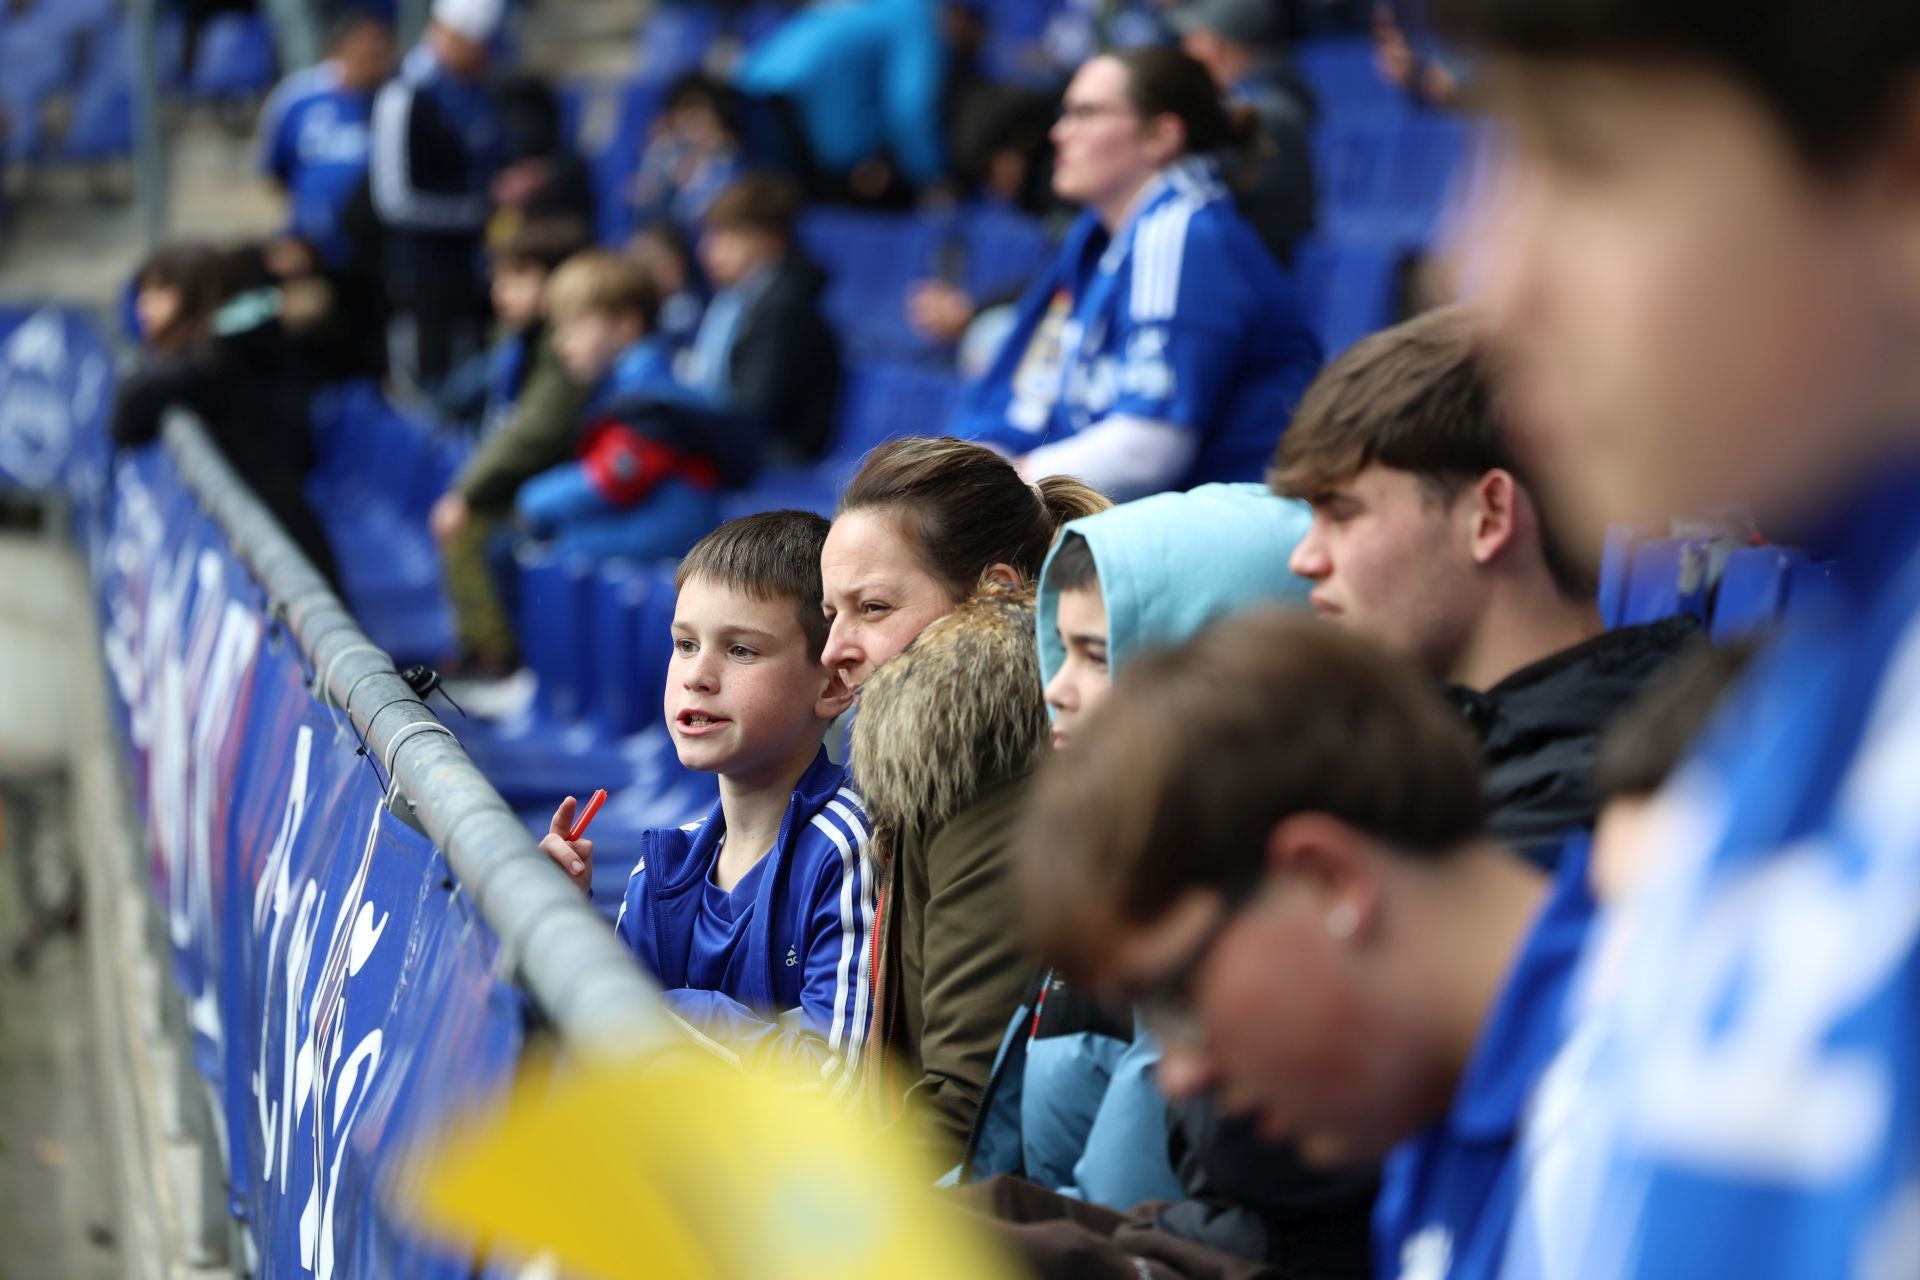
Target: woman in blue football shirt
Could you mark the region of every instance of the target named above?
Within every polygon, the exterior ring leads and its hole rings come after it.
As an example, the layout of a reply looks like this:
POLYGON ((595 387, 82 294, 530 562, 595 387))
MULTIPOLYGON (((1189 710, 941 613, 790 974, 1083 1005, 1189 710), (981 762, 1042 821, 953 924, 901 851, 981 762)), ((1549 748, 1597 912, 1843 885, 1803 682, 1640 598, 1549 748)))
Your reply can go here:
POLYGON ((970 389, 953 432, 1017 457, 1026 478, 1073 474, 1120 500, 1205 482, 1258 480, 1304 386, 1318 369, 1321 352, 1291 283, 1234 207, 1213 156, 1247 139, 1204 67, 1177 49, 1141 48, 1101 54, 1084 63, 1069 85, 1055 130, 1054 192, 1085 207, 1053 263, 1024 295, 1017 323, 988 374, 970 389))

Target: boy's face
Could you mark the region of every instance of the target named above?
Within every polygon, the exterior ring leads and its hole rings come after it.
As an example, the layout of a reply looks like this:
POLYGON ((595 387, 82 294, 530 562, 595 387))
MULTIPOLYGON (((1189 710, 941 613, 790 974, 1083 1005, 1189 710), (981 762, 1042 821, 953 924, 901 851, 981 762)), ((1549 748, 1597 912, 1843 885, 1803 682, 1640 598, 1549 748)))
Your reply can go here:
POLYGON ((696 577, 680 588, 672 628, 674 650, 664 696, 664 712, 683 766, 747 781, 775 776, 816 753, 827 722, 850 701, 839 681, 813 656, 791 601, 761 601, 727 585, 696 577))
POLYGON ((1523 448, 1585 519, 1658 520, 1701 508, 1748 503, 1765 517, 1794 517, 1833 495, 1920 415, 1912 347, 1920 301, 1912 244, 1920 218, 1911 183, 1885 162, 1868 162, 1837 178, 1814 177, 1761 106, 1724 77, 1690 68, 1521 64, 1498 68, 1490 81, 1512 127, 1512 150, 1489 183, 1482 234, 1464 264, 1503 358, 1523 448))
POLYGON ((717 288, 726 289, 739 283, 757 267, 775 260, 780 256, 782 245, 778 238, 758 230, 730 227, 707 230, 701 236, 697 251, 707 277, 717 288))
POLYGON ((621 352, 645 335, 635 318, 591 310, 584 310, 557 320, 554 326, 554 346, 556 354, 571 377, 582 385, 596 383, 606 375, 621 352))
POLYGON ((1103 594, 1097 579, 1082 586, 1058 592, 1055 628, 1066 654, 1061 666, 1045 689, 1046 702, 1053 714, 1053 745, 1064 748, 1110 691, 1112 683, 1108 665, 1108 624, 1103 594))
POLYGON ((516 331, 525 331, 535 323, 540 316, 547 275, 547 271, 535 264, 508 261, 499 263, 495 268, 491 284, 491 300, 496 315, 503 325, 516 331))
POLYGON ((1152 923, 1123 931, 1110 953, 1109 974, 1098 986, 1140 1004, 1144 1021, 1163 1041, 1156 1081, 1170 1099, 1210 1095, 1225 1114, 1249 1116, 1265 1139, 1296 1142, 1304 1160, 1320 1166, 1336 1166, 1375 1160, 1433 1119, 1434 1090, 1418 1044, 1375 994, 1378 942, 1337 937, 1329 930, 1326 887, 1307 874, 1270 873, 1249 899, 1235 907, 1213 890, 1188 890, 1152 923))
POLYGON ((1434 678, 1447 678, 1479 611, 1480 588, 1460 509, 1471 502, 1465 491, 1450 502, 1438 497, 1412 473, 1375 464, 1310 496, 1313 522, 1290 556, 1290 570, 1314 584, 1310 600, 1319 617, 1347 625, 1415 661, 1434 678))

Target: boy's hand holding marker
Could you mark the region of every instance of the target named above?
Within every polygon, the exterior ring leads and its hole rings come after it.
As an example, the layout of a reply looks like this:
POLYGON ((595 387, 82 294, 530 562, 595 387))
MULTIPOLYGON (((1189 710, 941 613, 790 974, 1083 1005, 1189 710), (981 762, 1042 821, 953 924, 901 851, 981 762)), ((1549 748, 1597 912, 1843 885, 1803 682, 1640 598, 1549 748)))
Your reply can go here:
POLYGON ((593 794, 576 822, 577 799, 572 796, 565 797, 556 810, 548 834, 541 840, 540 847, 583 893, 590 888, 592 872, 593 842, 582 837, 608 794, 602 788, 593 794))

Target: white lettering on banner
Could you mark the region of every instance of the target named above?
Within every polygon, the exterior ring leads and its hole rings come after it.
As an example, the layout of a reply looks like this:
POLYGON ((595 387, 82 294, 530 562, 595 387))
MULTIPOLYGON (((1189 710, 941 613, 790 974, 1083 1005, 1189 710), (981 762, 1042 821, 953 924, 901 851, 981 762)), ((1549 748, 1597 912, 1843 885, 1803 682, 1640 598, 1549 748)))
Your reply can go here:
POLYGON ((266 972, 285 972, 284 1004, 276 1026, 263 1027, 259 1064, 252 1078, 265 1156, 261 1177, 263 1186, 273 1185, 277 1158, 279 1192, 297 1196, 304 1181, 306 1191, 298 1221, 300 1263, 322 1280, 330 1280, 336 1267, 334 1222, 341 1174, 351 1129, 367 1097, 382 1054, 382 1030, 373 1027, 348 1051, 345 1044, 348 981, 365 967, 383 937, 390 915, 364 896, 385 810, 375 809, 351 882, 342 896, 324 947, 315 947, 328 902, 316 876, 304 876, 281 964, 282 932, 291 885, 293 855, 309 802, 313 730, 301 725, 296 738, 291 782, 281 824, 256 885, 252 917, 255 938, 266 933, 266 972), (283 1054, 279 1098, 267 1096, 268 1045, 278 1043, 283 1054), (312 1154, 297 1171, 292 1166, 294 1136, 312 1103, 312 1137, 301 1136, 301 1149, 312 1154), (322 964, 311 1003, 302 1002, 314 957, 322 964))
POLYGON ((15 329, 0 352, 0 469, 28 487, 46 487, 59 479, 70 451, 72 434, 70 370, 66 347, 65 322, 60 312, 49 307, 36 313, 15 329))
POLYGON ((331 1280, 335 1266, 334 1221, 340 1173, 352 1126, 369 1091, 381 1055, 382 1031, 373 1027, 342 1060, 347 1007, 347 981, 365 967, 390 918, 363 897, 385 810, 382 806, 374 811, 355 876, 338 910, 312 1008, 311 1023, 328 1062, 316 1102, 313 1142, 314 1182, 300 1219, 301 1261, 321 1280, 331 1280))
MULTIPOLYGON (((211 658, 202 679, 198 706, 193 725, 193 776, 190 797, 190 842, 184 869, 190 933, 212 942, 218 929, 213 906, 212 828, 226 797, 216 797, 214 783, 221 776, 220 757, 237 722, 234 713, 236 697, 257 653, 262 630, 258 616, 244 604, 230 599, 224 607, 211 658)), ((222 1033, 215 983, 205 981, 190 1010, 193 1028, 218 1044, 222 1033)), ((203 571, 203 580, 219 574, 216 559, 212 576, 203 571)))

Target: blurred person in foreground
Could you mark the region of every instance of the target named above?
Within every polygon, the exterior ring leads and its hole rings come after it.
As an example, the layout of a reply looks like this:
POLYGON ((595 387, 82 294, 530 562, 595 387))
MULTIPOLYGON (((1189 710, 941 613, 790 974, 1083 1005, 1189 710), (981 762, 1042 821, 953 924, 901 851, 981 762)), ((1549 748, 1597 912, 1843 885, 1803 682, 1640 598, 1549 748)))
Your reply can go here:
POLYGON ((1785 0, 1738 8, 1700 0, 1605 0, 1547 7, 1531 0, 1434 0, 1435 24, 1477 59, 1476 84, 1504 131, 1508 154, 1487 190, 1487 232, 1469 264, 1535 469, 1598 516, 1628 522, 1744 503, 1773 536, 1835 561, 1838 592, 1828 608, 1794 621, 1758 659, 1648 815, 1646 878, 1602 937, 1584 1010, 1593 1041, 1577 1132, 1567 1135, 1554 1176, 1537 1178, 1509 1274, 1572 1276, 1920 1275, 1920 810, 1913 804, 1920 649, 1920 8, 1905 0, 1785 0))
MULTIPOLYGON (((1385 1158, 1372 1222, 1375 1275, 1481 1277, 1496 1274, 1518 1190, 1513 1144, 1525 1106, 1560 1042, 1561 1012, 1593 910, 1583 859, 1570 857, 1551 878, 1485 835, 1473 740, 1418 673, 1368 639, 1297 616, 1270 611, 1217 623, 1184 647, 1142 657, 1118 678, 1088 732, 1045 764, 1016 844, 1029 925, 1043 957, 1094 991, 1133 1002, 1162 1043, 1158 1082, 1172 1101, 1208 1094, 1225 1114, 1250 1116, 1265 1140, 1291 1142, 1306 1165, 1336 1170, 1385 1158)), ((1114 1274, 1183 1275, 1181 1256, 1149 1253, 1159 1239, 1120 1219, 1113 1239, 1144 1262, 1114 1274)))
POLYGON ((395 375, 428 391, 484 344, 487 304, 482 265, 483 234, 492 208, 489 188, 508 157, 508 134, 498 101, 485 81, 489 63, 488 45, 504 20, 504 0, 435 0, 426 33, 375 101, 369 187, 373 214, 380 228, 391 318, 391 361, 395 375))

